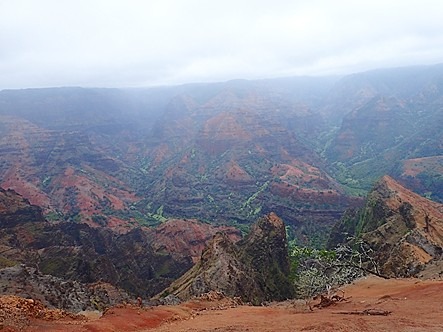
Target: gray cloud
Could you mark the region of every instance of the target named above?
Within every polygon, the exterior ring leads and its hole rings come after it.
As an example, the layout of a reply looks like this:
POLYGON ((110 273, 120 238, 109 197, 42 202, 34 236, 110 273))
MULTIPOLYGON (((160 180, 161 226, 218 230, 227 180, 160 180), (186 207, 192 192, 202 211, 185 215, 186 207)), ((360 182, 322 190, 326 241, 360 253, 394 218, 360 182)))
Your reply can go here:
POLYGON ((297 75, 314 75, 346 73, 380 67, 438 63, 443 59, 443 4, 440 0, 400 1, 303 0, 295 1, 276 0, 272 1, 235 0, 214 1, 202 0, 30 0, 0 1, 0 89, 51 86, 146 86, 160 84, 174 84, 195 81, 213 81, 237 78, 255 78, 297 75))

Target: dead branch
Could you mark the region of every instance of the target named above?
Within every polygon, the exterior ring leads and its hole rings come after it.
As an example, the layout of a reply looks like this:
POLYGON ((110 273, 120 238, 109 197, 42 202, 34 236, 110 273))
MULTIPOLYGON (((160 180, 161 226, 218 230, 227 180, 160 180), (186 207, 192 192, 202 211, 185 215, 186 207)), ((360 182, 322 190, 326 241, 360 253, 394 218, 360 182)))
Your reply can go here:
POLYGON ((361 311, 357 310, 351 311, 346 311, 336 312, 335 314, 357 315, 374 315, 387 316, 392 313, 391 311, 376 309, 366 309, 361 311))
POLYGON ((336 294, 330 297, 329 297, 322 295, 320 295, 320 303, 319 303, 313 306, 316 308, 323 308, 328 307, 335 304, 339 302, 347 302, 348 298, 343 297, 336 294))
POLYGON ((349 263, 345 263, 347 264, 337 264, 336 266, 346 267, 350 267, 358 269, 365 272, 379 277, 385 279, 390 279, 390 277, 379 273, 375 271, 371 270, 355 264, 349 263))

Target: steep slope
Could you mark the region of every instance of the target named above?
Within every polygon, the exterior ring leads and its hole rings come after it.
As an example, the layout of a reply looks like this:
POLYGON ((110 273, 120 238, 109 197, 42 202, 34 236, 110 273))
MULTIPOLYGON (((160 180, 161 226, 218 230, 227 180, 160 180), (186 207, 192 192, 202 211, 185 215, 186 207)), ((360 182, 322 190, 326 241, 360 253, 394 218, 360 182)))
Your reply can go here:
POLYGON ((40 223, 23 223, 14 227, 0 230, 0 238, 2 250, 1 259, 5 266, 12 266, 16 264, 23 263, 35 268, 43 274, 51 275, 62 279, 84 283, 91 283, 103 281, 124 289, 133 296, 149 297, 159 291, 184 272, 191 266, 191 259, 186 257, 173 257, 167 253, 156 253, 152 247, 147 234, 138 228, 120 236, 105 228, 95 229, 85 224, 67 223, 56 224, 40 223))
POLYGON ((408 159, 404 160, 396 177, 401 184, 419 194, 438 202, 443 203, 443 156, 435 156, 429 157, 408 159))
MULTIPOLYGON (((324 153, 331 162, 334 175, 341 182, 354 189, 369 189, 377 178, 385 174, 398 178, 402 163, 410 159, 443 156, 443 129, 442 125, 443 121, 443 65, 378 70, 349 76, 342 79, 332 90, 331 103, 328 107, 329 112, 340 109, 343 115, 340 127, 334 135, 324 153)), ((425 174, 422 180, 423 184, 433 178, 425 174)))
POLYGON ((208 243, 216 233, 222 232, 228 236, 231 241, 236 242, 241 239, 241 232, 237 229, 233 227, 223 226, 214 226, 208 223, 202 223, 196 220, 188 220, 172 219, 165 222, 149 231, 149 235, 153 246, 156 252, 160 253, 164 252, 179 257, 190 257, 195 263, 199 258, 208 243))
POLYGON ((0 187, 0 227, 10 227, 22 222, 40 222, 45 221, 41 210, 39 207, 31 205, 30 202, 12 190, 5 190, 0 187))
POLYGON ((212 291, 219 291, 230 297, 240 297, 245 301, 257 304, 271 300, 282 300, 293 296, 293 288, 288 279, 289 271, 289 265, 286 236, 284 222, 272 213, 259 219, 253 226, 248 236, 243 240, 235 244, 223 233, 216 234, 202 255, 200 260, 196 265, 164 291, 161 296, 173 295, 183 300, 212 291))
POLYGON ((21 118, 7 116, 0 118, 1 123, 0 152, 2 162, 0 167, 1 177, 0 185, 5 188, 10 188, 20 193, 33 204, 41 206, 48 217, 53 220, 64 220, 81 221, 95 225, 100 218, 115 227, 123 222, 118 216, 118 212, 127 210, 130 204, 136 200, 135 196, 131 189, 115 176, 122 172, 129 172, 128 168, 120 161, 108 156, 96 148, 86 134, 78 131, 56 131, 43 128, 21 118), (108 220, 102 216, 105 208, 114 216, 108 220))
MULTIPOLYGON (((124 234, 119 234, 105 228, 93 228, 83 223, 66 222, 50 223, 44 220, 41 209, 33 205, 11 190, 0 190, 0 268, 9 268, 21 263, 34 269, 36 273, 87 284, 99 282, 105 282, 123 289, 133 296, 150 297, 168 285, 192 266, 192 258, 199 256, 212 234, 224 229, 235 241, 240 238, 239 231, 231 227, 215 227, 195 221, 172 220, 156 229, 135 228, 124 234), (174 241, 172 237, 181 237, 181 241, 174 241)), ((4 288, 13 291, 12 284, 4 288)), ((55 279, 45 278, 49 282, 55 279)))
POLYGON ((21 264, 10 267, 0 268, 0 295, 12 295, 19 296, 26 299, 32 299, 37 302, 38 301, 47 306, 53 308, 68 310, 72 312, 79 312, 83 310, 103 310, 108 307, 122 303, 131 299, 126 292, 110 284, 102 282, 98 282, 90 284, 81 283, 75 280, 68 280, 39 272, 36 268, 30 267, 21 264))
POLYGON ((380 272, 386 275, 400 277, 416 276, 423 270, 431 267, 443 259, 443 205, 429 200, 416 194, 405 188, 387 175, 377 182, 367 199, 365 207, 357 213, 348 213, 335 228, 331 236, 330 246, 346 239, 347 235, 353 234, 362 239, 367 244, 372 257, 379 265, 380 272))

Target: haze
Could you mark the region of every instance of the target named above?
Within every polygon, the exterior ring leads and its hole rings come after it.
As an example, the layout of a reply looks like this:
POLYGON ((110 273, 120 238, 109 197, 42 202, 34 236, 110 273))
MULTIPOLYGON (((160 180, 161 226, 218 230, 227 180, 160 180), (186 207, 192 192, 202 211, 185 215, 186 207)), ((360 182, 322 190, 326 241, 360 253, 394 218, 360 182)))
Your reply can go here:
POLYGON ((225 80, 240 78, 250 79, 297 75, 345 74, 376 68, 439 63, 443 58, 443 3, 437 0, 405 1, 266 1, 246 0, 242 1, 166 0, 151 1, 81 0, 74 1, 62 0, 0 0, 0 89, 58 86, 134 87, 225 80))

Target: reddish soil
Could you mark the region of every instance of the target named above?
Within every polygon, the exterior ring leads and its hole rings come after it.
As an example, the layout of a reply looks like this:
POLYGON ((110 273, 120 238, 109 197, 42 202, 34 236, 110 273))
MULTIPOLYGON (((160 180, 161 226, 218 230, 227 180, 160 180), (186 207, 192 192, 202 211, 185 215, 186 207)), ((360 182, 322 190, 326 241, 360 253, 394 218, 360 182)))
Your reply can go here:
POLYGON ((411 159, 405 160, 403 163, 403 176, 410 176, 414 177, 421 173, 428 171, 431 171, 436 174, 443 173, 443 156, 434 156, 430 157, 411 159))
POLYGON ((202 136, 210 138, 214 140, 229 140, 233 139, 242 140, 251 140, 251 134, 246 131, 238 122, 235 115, 227 113, 220 113, 207 121, 202 132, 202 136))
POLYGON ((281 180, 286 182, 293 183, 302 182, 300 183, 308 182, 321 177, 322 175, 319 169, 301 161, 293 160, 291 165, 287 164, 283 164, 277 165, 272 167, 271 170, 274 175, 280 176, 281 180))
POLYGON ((244 169, 240 167, 236 161, 232 160, 225 166, 226 168, 226 172, 224 176, 224 179, 227 183, 232 184, 252 183, 255 181, 254 180, 244 169))
POLYGON ((154 152, 154 156, 155 156, 152 167, 149 169, 152 170, 157 166, 165 159, 166 159, 171 152, 167 144, 163 143, 156 148, 154 152))
POLYGON ((24 197, 29 200, 31 204, 37 205, 42 207, 45 209, 50 206, 50 198, 38 188, 37 184, 27 180, 22 175, 22 168, 18 163, 9 169, 3 178, 0 183, 0 187, 8 189, 12 189, 19 193, 24 197))
POLYGON ((192 257, 194 264, 200 258, 201 254, 213 236, 218 232, 225 232, 234 243, 241 239, 241 234, 239 230, 233 227, 223 226, 214 226, 200 222, 194 219, 180 220, 182 219, 171 219, 152 230, 155 240, 153 244, 154 249, 158 252, 166 251, 165 252, 187 257, 192 257))
POLYGON ((109 309, 101 318, 91 318, 82 320, 64 319, 57 321, 34 320, 25 331, 157 331, 165 332, 180 331, 202 332, 217 331, 365 331, 443 331, 443 308, 441 298, 443 291, 443 281, 423 281, 416 279, 393 279, 387 280, 372 277, 360 280, 353 285, 344 288, 344 294, 347 300, 326 308, 310 311, 304 302, 289 301, 262 307, 243 306, 231 307, 226 299, 216 301, 196 300, 177 306, 146 308, 141 309, 134 306, 129 306, 109 309), (355 311, 362 311, 369 309, 375 309, 392 312, 388 316, 348 314, 355 311))
MULTIPOLYGON (((72 187, 75 187, 78 191, 77 197, 79 206, 85 215, 90 215, 101 212, 96 207, 97 199, 102 199, 106 197, 110 202, 112 208, 116 210, 121 210, 125 208, 125 202, 135 202, 137 199, 134 194, 127 190, 123 190, 115 188, 109 190, 105 189, 80 172, 75 170, 71 167, 68 167, 65 171, 63 176, 61 176, 59 180, 61 189, 72 187)), ((90 168, 85 167, 96 177, 100 177, 101 180, 105 179, 107 183, 114 184, 117 186, 125 186, 122 182, 111 176, 103 174, 90 168)))
POLYGON ((387 206, 394 211, 399 211, 401 204, 408 203, 414 207, 414 219, 419 229, 426 229, 425 236, 430 239, 431 243, 434 243, 439 246, 443 246, 443 221, 443 204, 438 203, 427 199, 405 188, 388 176, 384 176, 383 179, 391 192, 394 193, 386 201, 387 206))
POLYGON ((283 197, 291 197, 292 199, 314 201, 319 204, 339 204, 339 203, 343 196, 341 191, 338 186, 335 185, 333 181, 320 171, 319 169, 300 161, 294 160, 289 164, 281 164, 273 166, 271 169, 272 174, 279 177, 280 181, 271 183, 271 192, 276 195, 283 197))

